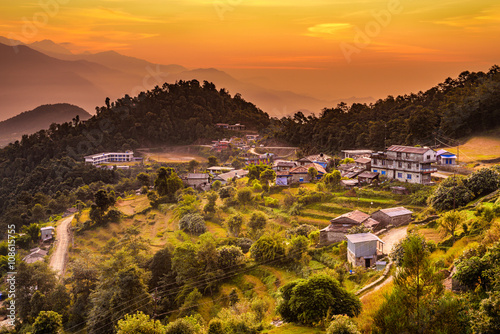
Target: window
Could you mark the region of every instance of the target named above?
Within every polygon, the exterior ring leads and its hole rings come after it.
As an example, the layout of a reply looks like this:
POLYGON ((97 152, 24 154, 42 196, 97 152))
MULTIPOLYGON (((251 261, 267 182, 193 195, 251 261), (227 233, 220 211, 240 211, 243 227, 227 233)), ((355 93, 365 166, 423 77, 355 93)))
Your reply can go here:
POLYGON ((407 179, 411 180, 412 179, 412 175, 411 174, 407 174, 407 179))
POLYGON ((399 152, 397 152, 397 158, 401 158, 401 153, 399 152))
POLYGON ((398 175, 398 178, 403 178, 403 174, 401 173, 396 174, 398 175))
POLYGON ((428 155, 427 156, 427 160, 428 160, 432 159, 430 157, 432 156, 428 155))
POLYGON ((374 170, 372 171, 376 173, 377 171, 377 169, 372 169, 374 170))
POLYGON ((386 171, 381 171, 381 175, 386 175, 386 171))
POLYGON ((411 163, 406 164, 408 165, 408 169, 411 169, 411 163))
POLYGON ((398 167, 401 168, 402 168, 402 162, 398 162, 398 167))
POLYGON ((300 177, 299 180, 299 182, 304 182, 304 178, 302 177, 300 177))
POLYGON ((377 163, 377 159, 374 159, 373 162, 375 166, 377 163))

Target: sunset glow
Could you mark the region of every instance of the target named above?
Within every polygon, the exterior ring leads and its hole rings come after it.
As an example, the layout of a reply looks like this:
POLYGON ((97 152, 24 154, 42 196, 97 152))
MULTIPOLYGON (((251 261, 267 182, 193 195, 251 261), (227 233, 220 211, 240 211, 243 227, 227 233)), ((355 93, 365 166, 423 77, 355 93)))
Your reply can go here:
POLYGON ((304 1, 252 0, 187 0, 167 1, 149 0, 143 1, 95 0, 52 0, 30 1, 22 0, 4 5, 0 17, 0 35, 20 40, 27 43, 45 39, 64 44, 74 53, 114 50, 124 54, 163 64, 176 63, 190 68, 213 67, 256 80, 259 84, 298 91, 326 99, 370 95, 376 98, 428 88, 449 76, 456 76, 462 70, 486 70, 500 59, 500 4, 492 0, 433 1, 377 0, 304 1), (373 84, 382 77, 385 85, 373 84), (284 77, 295 77, 292 82, 284 77))

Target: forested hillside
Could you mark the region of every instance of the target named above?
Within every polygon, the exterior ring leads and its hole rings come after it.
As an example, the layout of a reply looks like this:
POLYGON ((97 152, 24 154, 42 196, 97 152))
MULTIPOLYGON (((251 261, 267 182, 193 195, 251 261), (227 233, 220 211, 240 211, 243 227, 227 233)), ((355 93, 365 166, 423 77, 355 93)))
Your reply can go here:
POLYGON ((0 122, 0 147, 20 139, 23 134, 31 134, 42 129, 48 129, 52 123, 64 123, 70 121, 77 116, 83 121, 88 119, 92 116, 87 111, 77 106, 65 103, 59 103, 61 104, 43 105, 32 110, 24 112, 16 116, 0 122))
POLYGON ((142 146, 168 145, 192 143, 199 139, 217 139, 226 135, 222 130, 215 127, 215 123, 241 123, 252 129, 264 129, 270 124, 269 116, 237 94, 233 97, 222 88, 219 92, 213 84, 206 82, 201 86, 197 80, 167 84, 133 98, 127 96, 115 102, 106 101, 106 106, 97 109, 97 115, 85 122, 77 120, 61 124, 52 124, 48 130, 43 130, 31 135, 24 135, 20 141, 11 144, 0 150, 0 220, 3 224, 9 219, 19 225, 29 222, 30 208, 37 204, 33 197, 21 196, 25 192, 32 194, 39 192, 51 196, 58 196, 63 192, 68 192, 79 186, 99 181, 110 183, 118 181, 110 172, 96 171, 94 167, 75 166, 86 155, 105 151, 133 149, 142 146), (5 215, 7 208, 11 208, 9 214, 5 215))
POLYGON ((365 148, 382 149, 393 144, 420 145, 434 144, 434 134, 443 135, 454 138, 458 138, 489 129, 500 125, 500 67, 495 65, 486 73, 465 71, 455 79, 448 78, 442 83, 424 92, 395 97, 390 96, 373 104, 354 104, 350 106, 341 103, 335 108, 325 108, 319 117, 312 115, 306 116, 300 112, 291 117, 281 119, 275 130, 276 137, 287 141, 294 145, 303 147, 309 151, 322 151, 337 152, 343 149, 365 148))

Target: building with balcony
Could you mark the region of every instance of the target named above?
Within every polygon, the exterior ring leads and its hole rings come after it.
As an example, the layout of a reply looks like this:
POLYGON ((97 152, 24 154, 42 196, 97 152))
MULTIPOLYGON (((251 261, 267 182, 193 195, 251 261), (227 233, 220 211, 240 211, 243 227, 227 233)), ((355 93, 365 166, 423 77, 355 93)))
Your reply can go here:
POLYGON ((371 157, 371 171, 380 173, 380 176, 405 182, 424 184, 431 184, 431 173, 437 172, 437 168, 431 165, 436 162, 436 152, 430 148, 424 147, 412 147, 408 146, 392 145, 384 152, 373 153, 371 157))
POLYGON ((85 163, 95 165, 118 162, 129 162, 138 161, 136 157, 135 159, 132 151, 127 151, 125 152, 109 152, 96 154, 84 157, 85 163))

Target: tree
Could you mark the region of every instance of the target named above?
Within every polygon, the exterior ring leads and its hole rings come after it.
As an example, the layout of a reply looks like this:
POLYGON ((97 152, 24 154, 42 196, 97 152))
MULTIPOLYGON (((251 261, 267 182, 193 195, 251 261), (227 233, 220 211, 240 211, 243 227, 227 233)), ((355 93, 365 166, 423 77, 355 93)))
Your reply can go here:
POLYGON ((409 233, 406 238, 401 241, 399 247, 397 246, 392 256, 399 267, 394 276, 394 281, 395 287, 393 291, 386 299, 374 317, 376 326, 383 332, 390 333, 402 332, 406 331, 412 333, 426 333, 429 329, 431 322, 428 311, 435 302, 442 296, 443 292, 442 278, 440 274, 436 273, 435 269, 429 258, 430 253, 424 237, 416 233, 409 233), (400 321, 397 328, 392 329, 390 322, 404 315, 404 322, 400 321))
POLYGON ((168 324, 166 328, 165 334, 195 334, 196 332, 194 327, 192 323, 185 318, 180 318, 168 324))
POLYGON ((335 170, 330 173, 325 174, 323 177, 323 181, 329 190, 333 190, 336 188, 340 185, 341 175, 339 171, 337 170, 335 170))
POLYGON ((33 243, 37 243, 39 239, 40 235, 40 227, 38 224, 34 223, 33 223, 28 226, 23 226, 22 229, 23 233, 25 233, 30 236, 31 240, 33 243))
POLYGON ((264 213, 260 212, 254 212, 252 215, 248 224, 248 227, 253 231, 259 231, 264 229, 267 223, 267 217, 264 213))
POLYGON ((133 315, 127 314, 124 318, 119 320, 116 329, 116 334, 164 334, 166 330, 166 327, 162 325, 159 320, 153 320, 147 315, 139 311, 133 315))
POLYGON ((243 217, 240 213, 233 215, 228 219, 226 223, 229 231, 234 237, 238 237, 239 234, 241 230, 241 228, 243 224, 243 217))
POLYGON ((259 177, 264 186, 269 186, 269 183, 273 183, 276 178, 276 172, 273 170, 269 168, 266 169, 260 173, 259 177))
POLYGON ((251 189, 247 187, 243 188, 242 188, 237 191, 237 198, 240 203, 244 205, 249 203, 251 202, 253 198, 251 189))
POLYGON ((150 176, 146 173, 142 172, 138 174, 136 178, 140 182, 142 186, 147 187, 149 188, 151 180, 150 181, 150 176))
POLYGON ((280 290, 282 299, 277 307, 277 311, 286 322, 299 322, 303 324, 311 325, 321 323, 327 315, 345 314, 351 317, 358 315, 361 310, 361 303, 355 295, 342 288, 338 282, 330 276, 324 274, 320 274, 307 279, 301 279, 287 283, 280 290))
POLYGON ((206 232, 207 228, 204 220, 203 217, 198 214, 187 214, 183 216, 179 222, 179 229, 180 229, 188 233, 196 235, 200 235, 206 232))
POLYGON ((59 333, 62 327, 62 316, 54 311, 41 311, 33 324, 33 334, 54 334, 59 333))
POLYGON ((209 156, 208 159, 208 167, 218 166, 219 164, 218 159, 214 156, 209 156))
POLYGON ((458 226, 464 221, 464 215, 459 211, 448 211, 443 214, 439 221, 440 226, 444 229, 446 233, 451 235, 453 244, 454 244, 455 240, 455 231, 458 226))
POLYGON ((288 258, 293 261, 298 262, 302 260, 308 249, 309 241, 309 239, 304 236, 300 235, 293 238, 292 237, 288 251, 288 258))
POLYGON ((154 183, 156 189, 160 197, 166 197, 167 201, 172 202, 176 200, 174 195, 179 189, 183 188, 183 184, 181 179, 177 175, 173 168, 169 168, 161 167, 157 172, 157 177, 154 183))
POLYGON ((484 195, 492 192, 499 189, 500 183, 500 174, 492 168, 482 168, 468 176, 465 183, 468 188, 476 197, 484 195))
POLYGON ((217 252, 218 254, 217 258, 218 260, 217 264, 218 268, 225 271, 228 270, 233 270, 240 266, 244 263, 245 259, 243 252, 240 247, 234 246, 222 246, 217 248, 217 252))
POLYGON ((150 287, 157 287, 161 278, 166 275, 172 274, 172 253, 168 246, 156 252, 149 264, 149 268, 151 272, 151 278, 149 284, 150 287))
POLYGON ((474 199, 474 195, 468 188, 465 183, 466 178, 462 176, 453 176, 446 179, 440 183, 438 187, 435 191, 433 195, 429 199, 429 204, 433 206, 436 209, 441 211, 444 210, 450 210, 456 207, 458 208, 467 204, 474 199))
POLYGON ((251 256, 255 261, 260 262, 269 262, 277 264, 283 261, 286 254, 286 250, 283 238, 279 236, 263 235, 251 246, 250 251, 251 256))
POLYGON ((361 333, 357 328, 356 324, 348 317, 344 315, 335 315, 332 321, 328 327, 326 331, 326 334, 361 334, 361 333))
POLYGON ((31 210, 34 221, 37 222, 43 221, 46 217, 46 211, 42 205, 38 203, 33 206, 32 210, 31 210))
POLYGON ((308 171, 308 175, 310 178, 311 182, 314 182, 316 179, 317 174, 318 176, 318 171, 313 167, 309 167, 308 171))
POLYGON ((199 166, 199 162, 198 161, 193 159, 194 160, 190 160, 188 164, 188 169, 190 172, 194 172, 195 169, 199 166))

